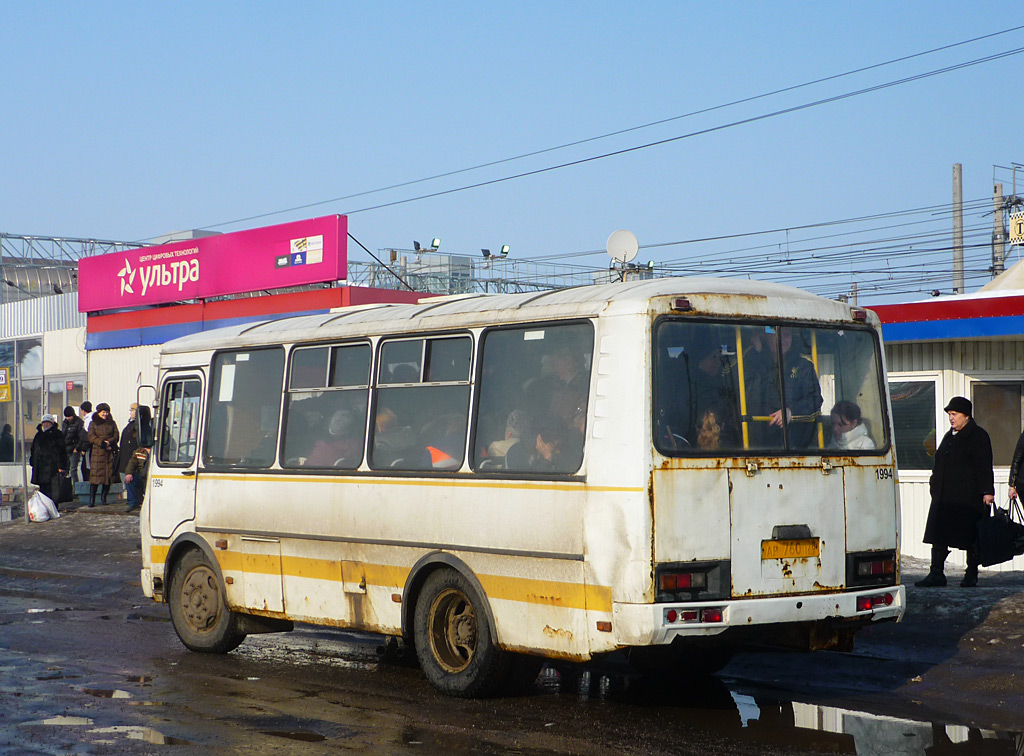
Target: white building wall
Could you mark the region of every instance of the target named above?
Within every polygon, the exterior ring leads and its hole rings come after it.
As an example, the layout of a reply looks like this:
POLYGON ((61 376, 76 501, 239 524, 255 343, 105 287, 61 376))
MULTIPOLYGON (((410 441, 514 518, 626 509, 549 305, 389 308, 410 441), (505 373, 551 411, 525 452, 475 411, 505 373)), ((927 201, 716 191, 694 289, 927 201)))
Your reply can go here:
MULTIPOLYGON (((889 379, 898 380, 913 377, 930 378, 936 380, 936 427, 939 441, 948 428, 948 421, 942 409, 946 400, 957 395, 970 396, 970 384, 976 380, 1024 380, 1024 340, 1000 340, 894 344, 886 345, 886 363, 889 379)), ((930 502, 929 471, 901 471, 899 477, 902 514, 902 554, 925 559, 930 558, 930 546, 922 542, 930 502)), ((996 503, 1005 508, 1008 496, 1008 466, 994 468, 996 503)), ((985 568, 996 571, 1024 570, 1024 555, 1001 565, 985 568)), ((947 562, 948 566, 965 566, 964 551, 953 550, 947 562)))
POLYGON ((144 404, 153 406, 155 394, 151 389, 142 389, 141 395, 137 394, 139 387, 144 385, 155 386, 158 372, 153 362, 159 359, 160 345, 116 349, 94 350, 89 353, 88 376, 88 396, 93 405, 104 402, 110 405, 112 414, 120 429, 128 419, 130 404, 137 401, 136 396, 144 404))
POLYGON ((44 371, 47 377, 72 374, 86 374, 88 361, 85 346, 85 327, 79 327, 47 332, 43 334, 43 361, 44 371))

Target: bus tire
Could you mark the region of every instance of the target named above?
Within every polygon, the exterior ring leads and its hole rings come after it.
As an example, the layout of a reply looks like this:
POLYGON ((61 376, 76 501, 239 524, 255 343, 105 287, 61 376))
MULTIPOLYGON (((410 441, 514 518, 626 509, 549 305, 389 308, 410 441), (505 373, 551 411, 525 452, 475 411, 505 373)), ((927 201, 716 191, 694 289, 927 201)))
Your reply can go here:
POLYGON ((174 569, 170 585, 169 604, 172 623, 179 638, 186 647, 195 652, 224 654, 234 649, 246 638, 246 634, 237 630, 235 614, 228 609, 224 597, 224 591, 216 572, 205 555, 199 549, 193 549, 185 553, 174 569))
POLYGON ((488 697, 501 691, 509 672, 511 656, 496 645, 492 636, 484 601, 467 578, 454 569, 443 568, 434 572, 426 579, 416 604, 414 619, 414 636, 417 655, 425 675, 431 684, 446 694, 458 697, 488 697))

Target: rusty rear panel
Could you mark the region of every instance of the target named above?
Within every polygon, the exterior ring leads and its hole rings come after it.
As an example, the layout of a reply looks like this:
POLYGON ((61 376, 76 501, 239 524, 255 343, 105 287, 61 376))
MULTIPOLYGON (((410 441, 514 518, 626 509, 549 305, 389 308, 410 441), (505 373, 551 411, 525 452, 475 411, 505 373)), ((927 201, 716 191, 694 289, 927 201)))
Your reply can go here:
POLYGON ((845 588, 846 558, 846 517, 842 468, 825 470, 820 463, 810 466, 804 457, 804 466, 791 459, 789 466, 759 466, 756 470, 736 469, 729 470, 732 529, 732 594, 735 598, 809 593, 838 590, 845 588), (816 541, 818 556, 766 556, 779 550, 764 548, 764 543, 793 536, 782 535, 795 526, 808 534, 804 541, 816 541))

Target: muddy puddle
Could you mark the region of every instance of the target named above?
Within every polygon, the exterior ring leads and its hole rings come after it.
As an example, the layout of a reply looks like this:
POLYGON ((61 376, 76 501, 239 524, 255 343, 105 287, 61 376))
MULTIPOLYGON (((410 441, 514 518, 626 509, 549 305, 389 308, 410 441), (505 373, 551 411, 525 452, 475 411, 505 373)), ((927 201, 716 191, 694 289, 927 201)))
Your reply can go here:
POLYGON ((703 680, 681 679, 679 684, 588 671, 560 670, 545 666, 536 684, 538 693, 574 699, 583 706, 608 705, 603 714, 610 718, 635 719, 639 712, 662 728, 696 729, 725 741, 748 741, 776 747, 796 747, 815 751, 872 756, 938 756, 958 754, 965 756, 1024 756, 1024 733, 897 717, 820 704, 785 700, 714 677, 703 680))

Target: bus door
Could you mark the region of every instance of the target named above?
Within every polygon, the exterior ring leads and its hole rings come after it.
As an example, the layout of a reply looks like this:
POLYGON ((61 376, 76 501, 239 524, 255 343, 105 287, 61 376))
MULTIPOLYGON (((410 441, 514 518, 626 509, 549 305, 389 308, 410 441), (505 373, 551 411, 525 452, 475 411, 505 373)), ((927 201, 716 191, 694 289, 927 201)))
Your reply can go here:
POLYGON ((150 473, 149 508, 150 530, 154 538, 170 538, 178 526, 194 519, 201 405, 203 393, 203 375, 191 373, 187 374, 170 374, 164 379, 155 431, 158 445, 150 473))

